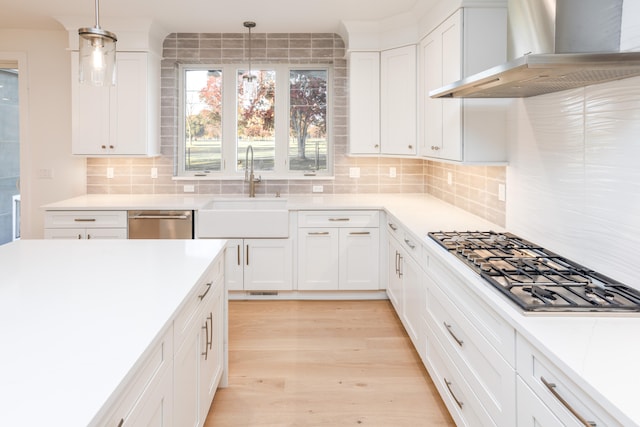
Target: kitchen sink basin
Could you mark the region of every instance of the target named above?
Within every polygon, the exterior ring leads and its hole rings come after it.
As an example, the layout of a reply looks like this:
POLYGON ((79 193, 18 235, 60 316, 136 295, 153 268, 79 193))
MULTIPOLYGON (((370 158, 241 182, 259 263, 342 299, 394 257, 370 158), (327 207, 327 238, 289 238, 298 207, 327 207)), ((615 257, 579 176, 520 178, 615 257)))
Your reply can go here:
POLYGON ((196 237, 201 238, 286 238, 289 234, 289 212, 287 208, 287 198, 216 198, 197 211, 196 218, 196 237))

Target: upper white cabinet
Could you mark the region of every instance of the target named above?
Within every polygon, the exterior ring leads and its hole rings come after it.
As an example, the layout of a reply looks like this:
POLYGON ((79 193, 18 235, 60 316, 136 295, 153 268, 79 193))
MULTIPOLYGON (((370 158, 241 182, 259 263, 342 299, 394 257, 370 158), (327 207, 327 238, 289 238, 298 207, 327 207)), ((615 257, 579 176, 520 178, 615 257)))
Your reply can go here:
POLYGON ((379 154, 413 156, 417 153, 416 140, 416 45, 411 45, 378 52, 351 52, 349 64, 350 98, 349 122, 350 142, 350 154, 379 154))
POLYGON ((506 162, 506 101, 498 99, 431 99, 428 92, 506 61, 507 21, 507 8, 464 8, 458 10, 423 39, 419 45, 419 91, 420 141, 419 154, 424 157, 470 163, 506 162))
POLYGON ((117 52, 117 84, 113 86, 96 87, 78 83, 78 52, 72 52, 72 154, 87 156, 159 156, 160 64, 160 59, 154 54, 147 52, 117 52))
POLYGON ((412 155, 417 154, 416 145, 416 45, 411 45, 381 52, 381 92, 380 96, 381 106, 381 154, 412 155))
POLYGON ((352 52, 349 57, 350 106, 349 115, 350 150, 351 154, 378 154, 380 150, 380 52, 352 52))

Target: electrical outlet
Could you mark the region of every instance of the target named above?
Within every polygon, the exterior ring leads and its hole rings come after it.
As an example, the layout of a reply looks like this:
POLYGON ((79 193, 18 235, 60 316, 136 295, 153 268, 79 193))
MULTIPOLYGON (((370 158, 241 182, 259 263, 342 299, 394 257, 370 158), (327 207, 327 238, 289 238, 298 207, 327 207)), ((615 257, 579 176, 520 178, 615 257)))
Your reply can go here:
POLYGON ((193 185, 184 185, 183 190, 186 193, 193 193, 195 190, 195 186, 193 185))
POLYGON ((359 178, 360 176, 360 168, 358 167, 350 167, 349 170, 349 177, 352 178, 359 178))
POLYGON ((447 183, 448 185, 452 185, 453 181, 452 177, 452 173, 451 172, 447 172, 447 183))
POLYGON ((505 184, 498 184, 498 200, 501 201, 506 201, 506 188, 505 184))
POLYGON ((313 193, 322 193, 323 191, 323 185, 313 185, 312 190, 313 193))
POLYGON ((47 168, 37 169, 37 177, 40 179, 52 179, 53 177, 53 169, 47 168))
POLYGON ((157 179, 158 177, 158 169, 156 167, 152 167, 154 168, 151 168, 151 178, 153 179, 157 179))
POLYGON ((106 172, 106 174, 108 179, 113 179, 114 177, 114 168, 112 167, 107 167, 106 172))
POLYGON ((389 177, 391 178, 395 178, 397 177, 396 168, 394 167, 390 167, 389 170, 389 177))

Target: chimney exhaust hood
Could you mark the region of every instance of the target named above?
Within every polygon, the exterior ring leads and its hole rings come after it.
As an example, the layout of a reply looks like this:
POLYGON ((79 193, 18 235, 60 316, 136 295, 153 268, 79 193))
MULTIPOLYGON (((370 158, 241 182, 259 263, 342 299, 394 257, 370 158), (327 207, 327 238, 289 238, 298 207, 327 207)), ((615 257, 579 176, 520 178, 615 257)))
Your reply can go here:
POLYGON ((508 0, 508 56, 512 58, 527 52, 522 56, 430 92, 430 98, 511 98, 528 97, 606 82, 640 75, 640 52, 620 52, 620 42, 623 0, 508 0))

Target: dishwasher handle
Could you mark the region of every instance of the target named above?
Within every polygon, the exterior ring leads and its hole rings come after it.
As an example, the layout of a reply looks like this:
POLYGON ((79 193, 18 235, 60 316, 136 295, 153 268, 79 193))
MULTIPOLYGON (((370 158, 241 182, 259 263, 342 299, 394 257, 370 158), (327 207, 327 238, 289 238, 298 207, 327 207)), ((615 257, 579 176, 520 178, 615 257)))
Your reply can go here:
POLYGON ((129 219, 173 219, 182 220, 189 219, 190 215, 180 214, 182 215, 155 215, 142 214, 138 215, 130 216, 129 219))

